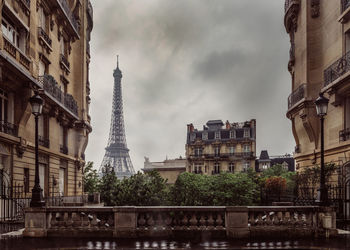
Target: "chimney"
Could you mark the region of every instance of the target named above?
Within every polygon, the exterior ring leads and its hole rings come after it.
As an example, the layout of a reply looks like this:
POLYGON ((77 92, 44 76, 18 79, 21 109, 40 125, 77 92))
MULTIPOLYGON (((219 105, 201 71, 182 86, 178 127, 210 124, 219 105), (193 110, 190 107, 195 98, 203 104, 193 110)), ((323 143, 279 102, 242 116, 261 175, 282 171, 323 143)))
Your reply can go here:
POLYGON ((192 123, 190 124, 188 124, 187 127, 187 132, 189 133, 194 131, 194 127, 192 123))
POLYGON ((231 127, 231 126, 228 120, 226 122, 226 129, 230 129, 231 127))

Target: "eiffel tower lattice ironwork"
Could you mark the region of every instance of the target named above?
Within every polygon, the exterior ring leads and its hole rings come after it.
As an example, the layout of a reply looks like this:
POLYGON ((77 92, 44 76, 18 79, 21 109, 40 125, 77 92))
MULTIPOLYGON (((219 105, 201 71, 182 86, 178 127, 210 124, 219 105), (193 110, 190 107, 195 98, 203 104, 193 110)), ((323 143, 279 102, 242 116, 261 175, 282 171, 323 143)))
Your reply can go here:
POLYGON ((100 173, 103 173, 104 166, 108 165, 113 168, 118 178, 129 177, 135 173, 129 154, 129 150, 127 147, 124 122, 123 111, 122 90, 121 83, 122 73, 119 68, 119 60, 117 60, 117 68, 115 69, 113 74, 114 78, 113 103, 112 109, 111 122, 108 142, 103 160, 100 169, 100 173))

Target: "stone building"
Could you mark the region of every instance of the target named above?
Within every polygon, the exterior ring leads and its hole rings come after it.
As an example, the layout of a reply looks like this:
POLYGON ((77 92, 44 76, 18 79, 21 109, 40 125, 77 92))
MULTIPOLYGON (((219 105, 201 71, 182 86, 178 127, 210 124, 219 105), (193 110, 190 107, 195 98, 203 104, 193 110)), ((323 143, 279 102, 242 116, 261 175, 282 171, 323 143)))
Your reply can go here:
POLYGON ((275 165, 279 164, 285 169, 291 172, 295 171, 295 162, 294 158, 290 155, 289 154, 278 156, 269 156, 268 151, 266 150, 262 150, 259 157, 256 160, 255 168, 256 172, 260 172, 265 170, 275 165))
POLYGON ((291 93, 288 99, 288 106, 287 117, 292 121, 292 129, 296 144, 295 153, 296 167, 297 171, 305 167, 316 164, 320 165, 320 120, 317 116, 314 102, 320 93, 329 98, 328 113, 325 117, 325 131, 324 135, 325 145, 325 162, 333 162, 340 166, 338 179, 335 175, 333 181, 345 184, 350 177, 345 174, 350 158, 350 41, 350 0, 325 1, 313 0, 302 1, 298 0, 285 0, 285 15, 284 22, 286 30, 290 37, 291 47, 288 68, 292 78, 291 93))
POLYGON ((241 123, 231 123, 227 120, 225 124, 220 120, 210 120, 203 126, 203 130, 196 130, 192 124, 187 125, 187 136, 186 151, 187 165, 186 170, 189 172, 210 175, 218 174, 221 172, 238 172, 247 170, 249 168, 255 168, 256 148, 256 120, 254 119, 241 123))
POLYGON ((23 185, 26 196, 31 196, 31 190, 34 185, 35 165, 34 146, 35 126, 29 99, 34 94, 34 90, 38 90, 45 103, 39 121, 39 162, 40 182, 45 197, 56 195, 72 196, 82 194, 82 170, 84 163, 84 153, 88 140, 88 136, 91 131, 89 111, 89 73, 90 53, 89 44, 93 23, 92 4, 87 0, 74 1, 70 0, 1 0, 0 5, 0 20, 1 24, 0 35, 0 173, 3 178, 9 179, 9 185, 14 184, 23 185))
POLYGON ((168 180, 167 183, 170 184, 174 184, 178 176, 182 173, 186 171, 186 159, 181 157, 180 157, 176 159, 167 159, 161 162, 151 162, 150 163, 149 158, 145 157, 144 168, 141 170, 145 173, 154 170, 158 171, 161 177, 168 180))

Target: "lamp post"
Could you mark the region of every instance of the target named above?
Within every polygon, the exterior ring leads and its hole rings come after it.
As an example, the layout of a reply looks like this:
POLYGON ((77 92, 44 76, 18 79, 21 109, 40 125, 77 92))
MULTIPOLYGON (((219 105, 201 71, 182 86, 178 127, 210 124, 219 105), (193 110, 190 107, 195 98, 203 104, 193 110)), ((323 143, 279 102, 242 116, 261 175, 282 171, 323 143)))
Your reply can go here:
POLYGON ((45 206, 45 202, 43 198, 42 188, 40 186, 39 168, 38 153, 38 119, 42 112, 43 103, 44 103, 43 99, 39 96, 37 92, 34 93, 36 94, 29 99, 30 103, 32 107, 32 114, 34 115, 35 119, 35 182, 34 186, 32 190, 32 198, 30 203, 30 207, 43 207, 45 206))
POLYGON ((320 93, 319 97, 315 100, 317 115, 319 116, 321 123, 321 166, 320 187, 320 197, 319 201, 320 205, 327 205, 328 201, 328 196, 327 189, 325 183, 325 176, 324 155, 324 116, 327 115, 328 106, 329 100, 320 93))

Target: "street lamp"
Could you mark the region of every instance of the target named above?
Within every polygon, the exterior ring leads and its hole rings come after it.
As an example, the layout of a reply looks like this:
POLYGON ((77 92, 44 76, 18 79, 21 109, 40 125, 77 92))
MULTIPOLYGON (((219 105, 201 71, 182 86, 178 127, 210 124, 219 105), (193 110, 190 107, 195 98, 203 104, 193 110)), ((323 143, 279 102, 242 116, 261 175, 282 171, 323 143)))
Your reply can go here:
POLYGON ((328 105, 329 101, 321 92, 318 98, 317 98, 315 102, 317 115, 320 117, 321 125, 321 166, 320 187, 320 200, 319 198, 320 205, 327 205, 328 201, 328 197, 327 189, 325 183, 325 176, 324 155, 324 116, 327 115, 328 105))
POLYGON ((30 207, 43 207, 45 206, 45 202, 43 198, 42 188, 40 186, 39 168, 38 153, 38 119, 42 112, 43 103, 44 103, 43 99, 39 96, 37 92, 35 92, 35 95, 31 97, 29 101, 32 107, 32 114, 34 115, 35 119, 35 182, 34 186, 32 190, 32 198, 30 203, 30 207))

